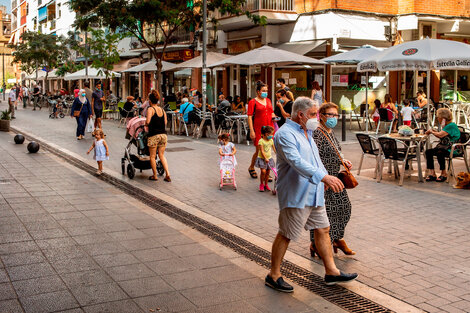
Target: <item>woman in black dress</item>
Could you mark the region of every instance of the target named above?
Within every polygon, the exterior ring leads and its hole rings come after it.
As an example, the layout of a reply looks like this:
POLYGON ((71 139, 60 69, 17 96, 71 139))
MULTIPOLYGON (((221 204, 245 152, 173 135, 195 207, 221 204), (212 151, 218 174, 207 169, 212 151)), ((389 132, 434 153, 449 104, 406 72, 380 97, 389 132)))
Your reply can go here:
MULTIPOLYGON (((333 103, 326 103, 321 106, 319 111, 321 120, 319 126, 313 133, 314 139, 318 148, 321 160, 330 175, 337 177, 342 163, 338 153, 341 153, 341 148, 338 139, 336 138, 332 129, 336 126, 338 118, 338 106, 333 103)), ((333 192, 331 189, 325 190, 325 205, 330 224, 330 235, 335 253, 340 249, 347 255, 353 255, 356 253, 350 249, 343 238, 346 226, 349 221, 351 214, 351 204, 346 189, 338 193, 333 192)), ((311 243, 310 250, 312 257, 317 253, 314 242, 314 232, 311 230, 311 243)), ((350 169, 352 166, 351 162, 343 159, 346 166, 350 169)))

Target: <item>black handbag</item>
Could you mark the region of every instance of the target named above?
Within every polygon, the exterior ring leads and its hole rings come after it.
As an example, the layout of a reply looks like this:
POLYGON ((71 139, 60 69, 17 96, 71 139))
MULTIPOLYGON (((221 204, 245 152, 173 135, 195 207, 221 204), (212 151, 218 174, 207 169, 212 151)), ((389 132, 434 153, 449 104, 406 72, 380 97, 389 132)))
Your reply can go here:
POLYGON ((444 136, 446 137, 441 138, 439 143, 437 144, 435 148, 438 149, 447 150, 451 149, 452 145, 452 143, 449 136, 444 136))

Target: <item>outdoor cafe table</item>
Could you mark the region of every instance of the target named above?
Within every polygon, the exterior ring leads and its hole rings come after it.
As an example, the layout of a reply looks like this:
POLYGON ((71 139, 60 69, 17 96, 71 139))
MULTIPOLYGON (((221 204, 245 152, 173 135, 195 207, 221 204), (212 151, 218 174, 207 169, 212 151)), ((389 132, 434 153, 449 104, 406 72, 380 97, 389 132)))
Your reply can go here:
POLYGON ((166 111, 167 115, 170 115, 171 117, 171 119, 170 128, 173 136, 175 134, 176 122, 178 111, 173 111, 169 110, 171 111, 166 111))
POLYGON ((392 134, 387 134, 380 137, 387 137, 402 141, 406 143, 407 145, 416 144, 416 151, 418 167, 418 181, 420 182, 424 182, 423 175, 422 176, 421 154, 421 145, 425 145, 427 139, 423 141, 422 142, 423 137, 427 136, 423 134, 415 134, 411 136, 403 136, 397 133, 390 133, 392 134))
POLYGON ((237 123, 237 143, 240 144, 241 142, 242 132, 241 127, 241 123, 243 119, 247 119, 248 117, 248 115, 230 115, 229 118, 233 120, 237 123))

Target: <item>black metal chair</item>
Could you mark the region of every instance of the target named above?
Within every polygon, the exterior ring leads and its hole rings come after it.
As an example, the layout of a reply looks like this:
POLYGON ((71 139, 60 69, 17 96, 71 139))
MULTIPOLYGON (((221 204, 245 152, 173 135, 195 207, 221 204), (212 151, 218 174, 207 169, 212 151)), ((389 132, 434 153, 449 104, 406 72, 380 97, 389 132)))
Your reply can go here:
POLYGON ((376 163, 374 175, 373 179, 376 179, 380 164, 381 153, 380 149, 380 145, 377 146, 378 142, 377 139, 367 134, 356 133, 356 136, 362 149, 362 153, 357 174, 359 176, 363 164, 364 156, 369 155, 367 156, 372 156, 376 159, 376 163))
MULTIPOLYGON (((399 185, 402 186, 403 184, 406 163, 411 163, 411 161, 417 157, 415 151, 416 145, 408 145, 404 142, 397 139, 386 137, 379 137, 378 140, 380 144, 382 153, 385 159, 391 160, 394 164, 394 172, 396 178, 400 177, 399 185), (400 173, 398 162, 402 162, 402 170, 400 173), (397 146, 400 144, 402 147, 397 146)), ((380 182, 382 178, 383 165, 383 161, 381 159, 380 165, 378 182, 380 182)))
POLYGON ((380 128, 380 124, 383 122, 386 123, 390 123, 388 134, 390 134, 392 129, 393 124, 396 118, 395 114, 392 110, 385 108, 379 108, 379 115, 380 117, 378 125, 377 124, 376 134, 378 134, 380 128), (389 118, 389 113, 391 113, 392 117, 392 119, 389 118))

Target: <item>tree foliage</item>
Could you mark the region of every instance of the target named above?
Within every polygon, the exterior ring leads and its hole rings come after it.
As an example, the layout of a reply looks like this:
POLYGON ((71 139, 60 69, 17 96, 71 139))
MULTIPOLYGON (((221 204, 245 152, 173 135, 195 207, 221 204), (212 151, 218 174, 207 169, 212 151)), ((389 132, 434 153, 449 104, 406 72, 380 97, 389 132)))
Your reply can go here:
MULTIPOLYGON (((174 39, 175 34, 179 29, 188 31, 201 26, 202 16, 202 1, 182 0, 70 0, 70 7, 77 12, 76 26, 82 29, 86 29, 91 25, 95 23, 102 26, 108 27, 112 30, 121 29, 131 34, 139 40, 143 45, 149 49, 151 55, 156 59, 157 70, 157 79, 159 79, 162 66, 161 62, 166 48, 174 39)), ((265 23, 265 18, 243 11, 243 5, 246 0, 207 0, 208 16, 215 16, 215 13, 236 15, 245 14, 256 23, 265 23)))
POLYGON ((61 66, 57 67, 55 74, 59 77, 63 77, 64 76, 68 73, 73 73, 80 70, 84 68, 84 65, 80 63, 76 63, 73 61, 69 60, 64 63, 61 66))
POLYGON ((9 45, 14 50, 13 55, 13 63, 21 63, 21 69, 28 73, 32 73, 36 70, 45 69, 46 73, 46 81, 49 72, 67 60, 70 55, 70 53, 66 46, 66 42, 65 38, 50 34, 43 34, 36 32, 28 31, 22 34, 20 43, 9 45))

